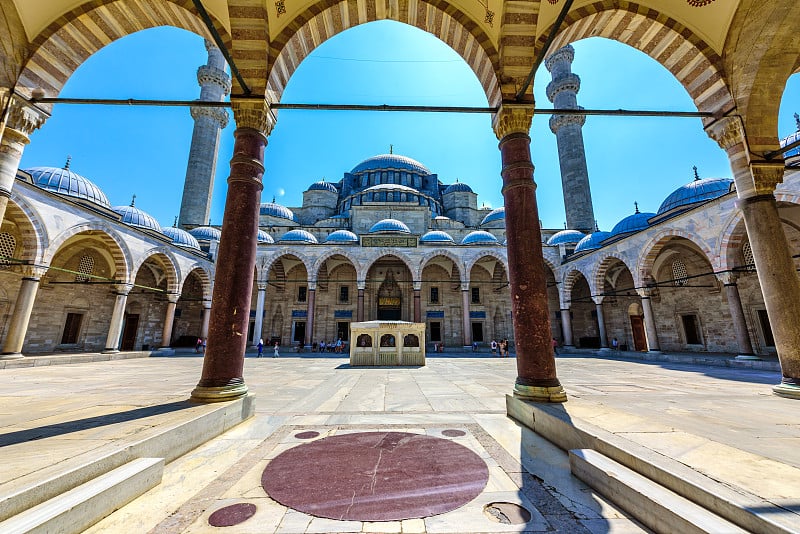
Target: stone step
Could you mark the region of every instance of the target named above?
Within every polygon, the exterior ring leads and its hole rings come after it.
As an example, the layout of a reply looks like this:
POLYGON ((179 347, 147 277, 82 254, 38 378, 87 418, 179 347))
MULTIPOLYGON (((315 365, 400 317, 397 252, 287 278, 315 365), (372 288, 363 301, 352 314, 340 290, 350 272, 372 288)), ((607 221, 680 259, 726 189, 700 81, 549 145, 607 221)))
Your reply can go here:
POLYGON ((676 532, 684 534, 702 533, 723 534, 739 534, 747 531, 695 504, 634 471, 591 449, 575 449, 569 451, 569 460, 572 473, 585 483, 596 490, 646 526, 658 533, 670 534, 676 532))
POLYGON ((0 532, 7 534, 38 533, 53 533, 68 534, 81 532, 109 514, 159 484, 163 474, 164 458, 139 458, 128 463, 38 505, 28 509, 0 523, 0 532))

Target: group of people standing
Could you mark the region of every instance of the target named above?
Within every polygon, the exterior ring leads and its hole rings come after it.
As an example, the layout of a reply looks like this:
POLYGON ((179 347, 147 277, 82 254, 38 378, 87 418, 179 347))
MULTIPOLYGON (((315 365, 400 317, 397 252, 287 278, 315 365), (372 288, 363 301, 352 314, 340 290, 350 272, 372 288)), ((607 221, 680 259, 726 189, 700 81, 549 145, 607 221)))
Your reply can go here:
POLYGON ((327 343, 323 340, 318 345, 316 341, 312 343, 312 352, 330 352, 341 353, 344 351, 346 344, 341 337, 335 342, 332 341, 327 343))
MULTIPOLYGON (((256 356, 259 358, 263 357, 264 342, 263 339, 259 339, 257 346, 258 355, 256 356)), ((279 343, 276 341, 274 344, 274 352, 273 357, 277 357, 280 356, 279 351, 279 343)))
POLYGON ((499 357, 509 357, 508 344, 508 339, 503 339, 499 341, 492 340, 490 344, 491 351, 492 355, 499 352, 499 357))

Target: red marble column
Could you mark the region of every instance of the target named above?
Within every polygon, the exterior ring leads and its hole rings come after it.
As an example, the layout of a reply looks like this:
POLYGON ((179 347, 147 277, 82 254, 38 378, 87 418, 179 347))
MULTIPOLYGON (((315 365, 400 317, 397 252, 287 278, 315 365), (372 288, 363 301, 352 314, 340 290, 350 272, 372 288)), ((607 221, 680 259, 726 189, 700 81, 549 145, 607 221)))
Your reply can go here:
POLYGON ((364 296, 365 290, 361 288, 358 289, 357 306, 357 322, 364 322, 364 296))
POLYGON ((535 195, 536 184, 533 179, 534 168, 530 154, 530 139, 528 135, 518 130, 501 136, 502 128, 498 134, 503 168, 501 174, 503 181, 509 274, 512 302, 512 317, 517 355, 517 376, 514 392, 516 396, 535 401, 558 402, 566 401, 566 396, 556 374, 555 359, 553 353, 546 284, 538 211, 535 195))
POLYGON ((313 332, 315 312, 315 298, 316 292, 315 288, 309 288, 308 292, 307 313, 306 331, 305 332, 304 343, 306 346, 311 345, 313 338, 313 332))
POLYGON ((192 394, 192 400, 203 402, 214 402, 234 399, 247 394, 247 387, 243 378, 243 367, 256 256, 259 205, 262 186, 264 151, 268 139, 258 128, 240 127, 234 133, 235 139, 221 236, 218 251, 208 338, 201 379, 192 394))
POLYGON ((413 322, 417 323, 421 322, 421 289, 414 289, 414 301, 413 322))

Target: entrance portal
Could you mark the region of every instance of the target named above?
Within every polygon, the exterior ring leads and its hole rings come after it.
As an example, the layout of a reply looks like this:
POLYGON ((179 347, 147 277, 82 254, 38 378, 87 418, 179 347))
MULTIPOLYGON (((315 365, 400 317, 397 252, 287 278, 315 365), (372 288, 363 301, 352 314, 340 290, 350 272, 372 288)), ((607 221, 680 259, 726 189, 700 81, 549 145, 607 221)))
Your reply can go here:
POLYGON ((391 269, 387 269, 387 274, 378 292, 377 317, 378 321, 396 321, 401 320, 401 315, 402 295, 401 290, 395 279, 391 269))

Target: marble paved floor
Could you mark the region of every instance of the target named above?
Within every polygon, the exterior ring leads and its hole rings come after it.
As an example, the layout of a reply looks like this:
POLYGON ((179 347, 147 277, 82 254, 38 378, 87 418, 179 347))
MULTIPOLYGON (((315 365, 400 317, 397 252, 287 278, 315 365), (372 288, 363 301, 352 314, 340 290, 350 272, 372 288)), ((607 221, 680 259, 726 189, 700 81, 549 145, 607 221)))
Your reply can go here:
MULTIPOLYGON (((429 358, 425 368, 350 368, 345 358, 304 355, 246 360, 245 380, 256 397, 256 416, 166 466, 163 483, 89 529, 88 533, 325 532, 558 532, 629 533, 646 531, 570 474, 566 453, 505 416, 505 394, 510 393, 516 373, 515 360, 467 355, 429 358), (287 508, 269 498, 261 486, 261 474, 271 458, 308 440, 296 437, 300 432, 319 432, 317 439, 351 432, 411 432, 454 441, 471 449, 487 463, 490 478, 482 493, 467 505, 440 515, 386 522, 342 521, 314 517, 287 508), (242 524, 221 528, 208 525, 209 515, 223 507, 243 503, 256 504, 256 514, 242 524), (531 520, 521 524, 498 523, 498 514, 484 511, 492 503, 514 503, 530 511, 531 520), (463 436, 448 437, 444 430, 462 430, 463 436)), ((557 360, 559 377, 572 400, 631 416, 629 421, 652 420, 800 468, 800 425, 797 418, 786 417, 797 403, 772 396, 770 387, 779 381, 778 373, 697 366, 618 361, 566 356, 557 360)), ((199 378, 202 361, 196 357, 127 360, 1 371, 5 383, 0 398, 0 431, 31 429, 115 409, 160 404, 185 399, 199 378)), ((21 458, 1 464, 0 477, 56 460, 45 451, 35 451, 31 465, 22 465, 21 458)), ((115 432, 113 425, 85 430, 85 435, 62 438, 85 447, 101 442, 115 432)), ((308 459, 308 469, 314 470, 313 458, 308 459)))

